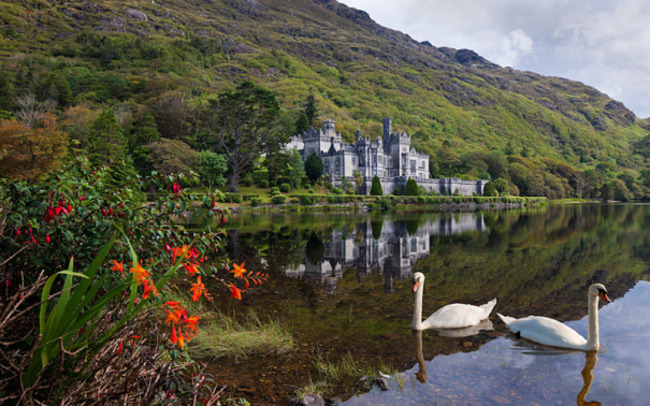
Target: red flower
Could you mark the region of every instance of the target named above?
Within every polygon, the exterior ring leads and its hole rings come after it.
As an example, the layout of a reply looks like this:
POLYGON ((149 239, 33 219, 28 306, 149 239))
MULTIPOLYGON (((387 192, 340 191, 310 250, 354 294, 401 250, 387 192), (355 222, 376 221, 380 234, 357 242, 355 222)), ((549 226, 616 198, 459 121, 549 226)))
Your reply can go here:
POLYGON ((119 348, 117 352, 118 355, 121 354, 121 353, 123 349, 123 341, 121 338, 119 348))
POLYGON ((239 289, 231 283, 230 285, 231 289, 231 298, 235 298, 242 301, 241 290, 239 289))
POLYGON ((51 237, 50 239, 49 233, 47 233, 45 239, 45 240, 48 245, 51 241, 51 237))
POLYGON ((201 276, 198 276, 197 281, 197 282, 192 284, 191 293, 192 291, 192 301, 197 301, 205 290, 205 286, 201 281, 201 276))
POLYGON ((178 195, 181 191, 182 189, 180 185, 176 182, 172 185, 171 191, 175 194, 178 195))
POLYGON ((56 216, 54 208, 52 206, 48 206, 45 213, 44 220, 49 224, 55 217, 56 216))

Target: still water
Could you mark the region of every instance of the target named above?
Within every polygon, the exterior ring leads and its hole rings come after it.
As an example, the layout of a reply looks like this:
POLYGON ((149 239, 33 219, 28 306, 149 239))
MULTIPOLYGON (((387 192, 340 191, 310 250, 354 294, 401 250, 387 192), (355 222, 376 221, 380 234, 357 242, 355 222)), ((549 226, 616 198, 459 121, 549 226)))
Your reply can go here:
POLYGON ((390 388, 386 392, 351 377, 328 383, 328 397, 345 405, 512 404, 565 404, 650 405, 650 234, 650 205, 571 205, 524 211, 504 211, 479 213, 377 214, 248 214, 233 218, 230 234, 231 257, 246 261, 247 269, 264 270, 272 275, 269 284, 247 296, 241 304, 261 314, 276 317, 291 330, 299 348, 291 355, 250 357, 223 371, 224 377, 236 373, 247 378, 229 383, 254 403, 282 403, 296 387, 328 379, 314 366, 317 356, 335 363, 350 354, 357 363, 376 367, 389 375, 390 388), (494 312, 519 317, 535 314, 559 319, 586 336, 587 287, 594 282, 605 283, 613 303, 600 307, 601 344, 605 347, 600 353, 560 352, 520 342, 510 335, 494 312), (490 318, 493 328, 463 338, 432 330, 414 334, 409 327, 413 309, 412 274, 421 271, 427 276, 422 310, 425 317, 443 305, 455 302, 481 304, 495 297, 499 300, 490 318))

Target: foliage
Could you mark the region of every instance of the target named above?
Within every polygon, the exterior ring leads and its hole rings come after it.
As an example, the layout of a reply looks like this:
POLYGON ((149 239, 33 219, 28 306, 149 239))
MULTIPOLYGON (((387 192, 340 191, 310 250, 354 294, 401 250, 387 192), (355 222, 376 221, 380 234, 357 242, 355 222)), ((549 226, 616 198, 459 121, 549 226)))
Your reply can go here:
POLYGON ((149 152, 146 161, 151 165, 152 169, 160 173, 165 174, 182 173, 189 174, 198 162, 200 153, 197 152, 184 142, 177 140, 173 140, 165 138, 161 138, 160 140, 147 145, 149 152))
POLYGON ((111 109, 104 109, 92 123, 89 130, 88 139, 89 144, 87 149, 92 162, 97 164, 102 163, 112 164, 125 156, 127 144, 127 140, 111 109))
POLYGON ((490 181, 489 181, 485 184, 483 192, 483 196, 498 196, 499 194, 497 190, 494 182, 490 181))
POLYGON ((34 180, 54 169, 67 150, 68 135, 58 130, 55 116, 50 113, 39 114, 31 127, 17 121, 0 119, 0 176, 12 179, 34 180))
POLYGON ((381 196, 384 194, 383 193, 380 180, 376 174, 372 179, 372 183, 371 190, 370 194, 374 196, 381 196))
POLYGON ((403 194, 406 196, 416 196, 420 194, 420 193, 416 180, 412 178, 408 178, 403 194))
POLYGON ((318 110, 313 92, 312 93, 311 89, 305 101, 303 113, 307 119, 307 123, 313 124, 318 115, 318 110))
POLYGON ((205 150, 198 153, 196 164, 196 170, 200 177, 203 184, 210 186, 221 186, 225 185, 226 181, 225 175, 227 170, 227 163, 225 158, 221 155, 210 151, 205 150))
POLYGON ((313 185, 320 177, 323 173, 324 170, 322 158, 314 152, 313 152, 307 156, 304 165, 304 169, 307 176, 313 185))
POLYGON ((240 174, 249 167, 260 154, 265 153, 270 154, 278 150, 285 141, 277 135, 277 119, 280 107, 275 95, 271 92, 247 81, 238 85, 235 91, 221 92, 217 101, 211 100, 211 112, 214 124, 212 129, 215 143, 226 158, 230 169, 229 191, 238 192, 238 183, 240 174))

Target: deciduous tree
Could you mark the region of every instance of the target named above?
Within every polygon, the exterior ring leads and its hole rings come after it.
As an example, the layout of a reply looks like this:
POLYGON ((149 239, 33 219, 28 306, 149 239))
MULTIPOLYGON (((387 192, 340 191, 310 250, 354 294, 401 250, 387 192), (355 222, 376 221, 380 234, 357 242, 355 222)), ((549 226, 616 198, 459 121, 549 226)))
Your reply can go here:
POLYGON ((0 176, 14 179, 33 180, 51 171, 57 164, 59 159, 67 152, 68 135, 58 130, 55 115, 48 113, 42 113, 31 119, 31 127, 24 123, 13 120, 0 120, 0 176))

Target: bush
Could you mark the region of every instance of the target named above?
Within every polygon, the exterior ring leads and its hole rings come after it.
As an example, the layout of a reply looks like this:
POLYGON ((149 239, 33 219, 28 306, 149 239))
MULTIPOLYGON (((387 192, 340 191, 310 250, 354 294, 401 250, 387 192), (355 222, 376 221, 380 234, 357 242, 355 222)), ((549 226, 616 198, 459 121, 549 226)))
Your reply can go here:
POLYGON ((252 200, 251 199, 259 197, 259 194, 243 194, 243 200, 248 201, 252 200))
POLYGON ((258 184, 262 188, 268 188, 269 186, 269 181, 265 179, 261 179, 258 184))
POLYGON ((271 195, 273 196, 280 195, 281 193, 279 189, 279 188, 274 186, 274 187, 271 188, 271 195))
POLYGON ((333 187, 332 189, 332 193, 338 195, 344 194, 343 193, 342 189, 337 187, 333 187))
POLYGON ((257 197, 253 197, 250 199, 251 205, 251 206, 256 207, 260 205, 262 201, 261 198, 257 197))
POLYGON ((279 187, 280 192, 285 193, 289 193, 291 189, 290 185, 287 183, 282 183, 279 187))
POLYGON ((281 204, 285 203, 286 197, 287 196, 281 195, 274 195, 273 197, 272 195, 271 202, 274 204, 281 204))
POLYGON ((243 199, 242 194, 240 193, 225 193, 224 196, 224 201, 230 203, 242 203, 243 199))

